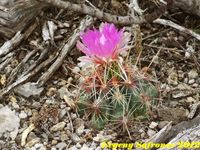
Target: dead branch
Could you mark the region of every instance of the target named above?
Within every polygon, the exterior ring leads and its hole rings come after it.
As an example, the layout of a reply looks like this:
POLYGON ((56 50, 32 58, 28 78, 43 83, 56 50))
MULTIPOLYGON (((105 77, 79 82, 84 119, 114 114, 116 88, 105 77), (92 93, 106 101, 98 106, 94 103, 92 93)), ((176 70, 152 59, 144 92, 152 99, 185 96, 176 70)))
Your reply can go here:
POLYGON ((199 16, 200 16, 200 1, 198 0, 174 0, 173 5, 173 7, 177 7, 181 9, 186 12, 199 16))
POLYGON ((71 10, 85 14, 95 17, 99 18, 98 19, 117 24, 126 25, 135 24, 139 24, 152 21, 161 16, 166 10, 169 5, 171 5, 172 0, 165 0, 167 1, 167 5, 162 4, 159 9, 158 9, 154 12, 152 14, 148 14, 143 16, 135 15, 132 14, 131 16, 119 16, 106 13, 102 11, 97 8, 95 8, 82 4, 74 4, 70 2, 59 0, 56 1, 52 0, 39 0, 41 1, 49 4, 59 8, 71 10))
POLYGON ((22 68, 25 64, 30 58, 31 57, 36 53, 38 53, 36 52, 40 49, 36 49, 32 51, 27 54, 24 58, 18 65, 18 66, 13 69, 8 79, 8 85, 12 83, 16 78, 17 74, 21 69, 22 71, 22 68))
MULTIPOLYGON (((198 125, 191 128, 185 130, 181 133, 180 133, 167 144, 174 144, 175 146, 171 148, 168 148, 168 150, 172 150, 185 149, 191 148, 192 149, 198 149, 200 148, 199 144, 192 144, 194 145, 190 147, 190 144, 189 147, 184 146, 186 142, 191 143, 197 141, 199 141, 200 140, 199 136, 200 130, 200 126, 198 123, 198 125), (182 146, 181 144, 182 142, 182 146)), ((161 149, 157 149, 160 150, 164 150, 167 148, 159 148, 161 149)))
POLYGON ((75 4, 67 1, 57 0, 39 0, 39 1, 47 3, 56 7, 64 9, 71 10, 85 14, 95 17, 97 17, 99 19, 104 20, 108 22, 112 22, 116 24, 121 24, 125 25, 128 24, 132 24, 136 23, 137 24, 146 22, 146 20, 142 17, 138 16, 132 17, 134 16, 122 16, 112 15, 108 13, 106 13, 102 11, 97 8, 95 9, 92 7, 82 4, 75 4))
POLYGON ((188 34, 197 39, 200 41, 200 35, 191 30, 177 24, 169 20, 161 19, 157 19, 152 22, 160 24, 162 25, 169 26, 178 30, 187 34, 188 34))
POLYGON ((86 16, 81 22, 79 27, 75 30, 73 34, 68 41, 69 42, 65 44, 64 47, 61 48, 60 51, 59 55, 56 60, 44 74, 39 78, 38 82, 39 86, 42 86, 53 74, 57 69, 61 66, 64 59, 69 52, 74 46, 75 45, 77 40, 78 40, 80 33, 81 32, 85 30, 88 26, 92 25, 93 21, 92 17, 88 16, 86 16))
POLYGON ((33 77, 35 75, 42 69, 51 63, 56 57, 57 56, 50 56, 48 59, 43 62, 30 73, 24 76, 19 78, 13 83, 5 88, 1 90, 0 91, 0 99, 2 99, 2 97, 13 89, 17 86, 26 82, 32 78, 30 77, 33 77))
POLYGON ((31 26, 30 26, 28 30, 27 30, 23 33, 20 31, 18 31, 14 37, 10 40, 4 43, 0 48, 0 57, 4 56, 5 55, 11 51, 19 45, 22 41, 22 40, 27 38, 33 31, 37 26, 37 23, 35 23, 31 26))
POLYGON ((14 0, 16 1, 11 0, 7 0, 6 3, 0 3, 0 35, 2 35, 5 37, 12 37, 16 32, 21 31, 26 27, 32 23, 32 19, 38 15, 45 6, 46 5, 38 2, 39 1, 33 0, 14 0))

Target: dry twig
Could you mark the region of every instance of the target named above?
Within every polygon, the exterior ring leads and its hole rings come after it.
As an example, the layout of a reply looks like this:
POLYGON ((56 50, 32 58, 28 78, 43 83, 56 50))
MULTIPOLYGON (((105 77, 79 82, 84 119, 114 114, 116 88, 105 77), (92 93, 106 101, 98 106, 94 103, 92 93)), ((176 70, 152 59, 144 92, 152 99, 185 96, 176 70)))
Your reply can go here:
POLYGON ((161 19, 157 19, 153 21, 155 23, 167 26, 169 26, 180 31, 190 35, 195 38, 199 40, 200 42, 200 35, 191 30, 177 24, 169 20, 161 19))
POLYGON ((57 69, 61 66, 64 59, 68 53, 74 46, 75 45, 77 40, 78 40, 80 33, 80 32, 84 31, 87 27, 91 25, 93 21, 92 17, 87 16, 87 17, 84 18, 81 22, 79 27, 75 30, 73 34, 68 41, 69 42, 65 44, 60 50, 60 52, 56 60, 44 74, 39 78, 38 82, 39 86, 42 86, 53 74, 57 69))
POLYGON ((37 23, 34 23, 33 25, 29 27, 29 29, 24 32, 26 33, 21 33, 21 31, 18 31, 14 37, 10 40, 4 43, 0 48, 0 57, 1 57, 5 55, 15 48, 16 47, 22 42, 22 40, 27 38, 33 31, 37 26, 37 23))

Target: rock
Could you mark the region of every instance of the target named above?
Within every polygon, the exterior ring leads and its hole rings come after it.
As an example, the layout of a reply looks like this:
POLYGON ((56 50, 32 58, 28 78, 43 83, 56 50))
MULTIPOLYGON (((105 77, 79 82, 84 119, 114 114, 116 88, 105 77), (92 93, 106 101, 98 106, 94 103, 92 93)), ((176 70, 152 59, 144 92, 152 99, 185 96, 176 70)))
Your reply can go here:
POLYGON ((33 102, 32 107, 37 109, 40 108, 41 105, 40 102, 33 102))
POLYGON ((150 122, 152 123, 148 126, 152 129, 153 129, 157 127, 158 125, 158 123, 154 122, 150 122))
POLYGON ((193 88, 198 88, 199 86, 199 84, 197 83, 195 83, 193 84, 192 85, 193 88))
POLYGON ((183 96, 187 95, 187 93, 180 91, 176 91, 172 93, 172 97, 174 98, 185 97, 183 96))
POLYGON ((185 75, 183 71, 182 70, 178 70, 178 77, 180 80, 184 79, 184 75, 185 75))
POLYGON ((187 99, 185 101, 188 103, 195 103, 197 101, 192 97, 187 97, 187 99))
POLYGON ((76 146, 79 150, 81 147, 82 147, 80 143, 77 143, 76 146))
POLYGON ((20 120, 16 114, 15 116, 15 112, 10 110, 10 108, 8 108, 7 106, 5 107, 0 108, 0 137, 1 137, 3 133, 8 132, 12 132, 10 136, 13 140, 16 138, 18 131, 19 126, 20 124, 19 125, 20 120))
POLYGON ((63 130, 66 124, 65 122, 60 122, 58 123, 52 127, 51 128, 50 130, 55 132, 58 131, 63 130))
POLYGON ((19 113, 19 118, 22 119, 23 119, 27 118, 27 114, 23 111, 21 111, 20 115, 19 113))
POLYGON ((76 66, 76 68, 75 66, 72 70, 72 73, 77 74, 80 72, 80 68, 76 66))
POLYGON ((67 22, 63 23, 63 26, 67 28, 71 27, 69 26, 71 25, 67 22))
POLYGON ((57 93, 57 89, 52 87, 50 88, 49 88, 47 92, 47 96, 50 96, 48 97, 55 95, 57 93))
POLYGON ((190 79, 188 82, 189 85, 190 83, 190 85, 196 82, 195 81, 194 79, 190 79))
POLYGON ((74 124, 76 131, 77 134, 80 135, 84 132, 84 121, 82 119, 78 118, 77 117, 74 121, 74 124))
POLYGON ((29 82, 27 83, 26 83, 20 86, 15 89, 15 92, 27 98, 31 96, 40 96, 41 92, 42 93, 44 89, 43 87, 38 88, 37 85, 37 83, 29 82))
POLYGON ((46 150, 46 148, 43 144, 39 143, 38 143, 34 145, 34 148, 37 150, 46 150))
POLYGON ((59 118, 60 120, 67 114, 68 110, 68 108, 64 108, 63 110, 62 108, 59 114, 59 118))
POLYGON ((193 69, 194 70, 191 70, 188 74, 189 79, 195 79, 199 77, 197 76, 199 76, 197 71, 193 69))
POLYGON ((167 80, 168 84, 173 85, 177 85, 178 83, 178 75, 176 71, 175 72, 174 68, 172 68, 168 70, 168 76, 167 80))
POLYGON ((71 113, 71 119, 73 120, 77 118, 77 117, 76 113, 71 113))
POLYGON ((27 110, 26 108, 27 114, 29 117, 32 116, 32 110, 28 108, 27 110))
POLYGON ((95 149, 96 150, 98 148, 96 147, 100 145, 95 142, 93 140, 90 146, 90 147, 92 150, 95 149))
POLYGON ((93 141, 99 142, 108 141, 112 139, 114 137, 110 135, 103 135, 103 134, 101 131, 100 133, 96 135, 97 136, 93 138, 93 141))
POLYGON ((59 142, 56 140, 52 140, 51 143, 53 145, 55 145, 59 142))
POLYGON ((38 138, 34 138, 36 139, 33 139, 27 142, 25 146, 26 147, 32 147, 33 145, 37 145, 35 144, 40 142, 40 139, 38 138))
POLYGON ((31 141, 33 139, 37 139, 38 138, 34 132, 31 132, 28 134, 27 141, 31 141))
POLYGON ((64 132, 61 132, 60 137, 61 141, 67 141, 69 139, 68 135, 64 132))
POLYGON ((188 80, 188 78, 184 78, 184 83, 188 83, 189 78, 188 80))
POLYGON ((187 110, 183 108, 159 108, 158 111, 158 115, 162 120, 167 121, 173 121, 173 123, 180 123, 178 122, 183 121, 187 119, 187 116, 188 110, 187 110))
POLYGON ((65 142, 61 142, 57 144, 56 147, 57 148, 60 150, 64 150, 66 148, 67 144, 65 142))
POLYGON ((75 146, 73 146, 68 149, 70 150, 77 150, 77 147, 75 146))
POLYGON ((69 96, 70 94, 70 92, 69 92, 67 87, 66 86, 62 86, 64 87, 61 87, 58 91, 60 98, 63 99, 64 98, 64 94, 65 95, 69 96))
POLYGON ((166 126, 169 122, 170 121, 160 121, 160 123, 158 125, 159 128, 161 129, 166 126))
POLYGON ((12 103, 13 108, 18 109, 20 108, 18 104, 16 103, 12 103))
POLYGON ((156 131, 152 130, 153 129, 148 129, 147 134, 150 138, 151 137, 156 134, 156 131))
POLYGON ((71 133, 71 137, 73 141, 73 142, 77 143, 78 142, 81 140, 79 136, 77 134, 73 133, 72 135, 71 133))
POLYGON ((92 150, 92 148, 90 148, 85 144, 83 144, 82 148, 79 150, 92 150))

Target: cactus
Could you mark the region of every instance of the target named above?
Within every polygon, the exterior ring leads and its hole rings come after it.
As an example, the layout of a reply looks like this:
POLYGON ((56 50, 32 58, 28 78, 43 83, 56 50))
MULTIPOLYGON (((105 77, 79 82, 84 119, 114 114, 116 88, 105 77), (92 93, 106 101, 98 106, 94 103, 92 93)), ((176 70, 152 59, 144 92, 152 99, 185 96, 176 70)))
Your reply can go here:
POLYGON ((133 120, 135 117, 140 116, 147 117, 148 111, 151 111, 151 107, 156 105, 156 98, 158 95, 158 91, 156 87, 151 84, 148 80, 141 76, 138 72, 124 64, 114 61, 104 66, 98 66, 92 74, 88 78, 87 82, 81 85, 80 94, 78 97, 78 103, 77 103, 79 114, 87 116, 87 118, 91 120, 91 125, 98 129, 102 129, 107 124, 113 122, 114 124, 118 123, 124 126, 123 122, 126 115, 127 120, 133 120))
POLYGON ((121 126, 123 130, 129 131, 127 130, 133 125, 133 121, 136 117, 141 116, 144 118, 148 118, 148 113, 151 111, 152 107, 156 106, 157 101, 158 91, 156 87, 149 81, 145 74, 140 71, 134 66, 130 62, 130 58, 125 61, 120 56, 120 51, 123 51, 124 47, 128 41, 122 31, 123 30, 117 31, 113 25, 104 24, 103 28, 99 31, 93 30, 95 31, 90 30, 85 33, 82 37, 83 44, 80 42, 78 42, 77 47, 87 55, 78 60, 83 62, 85 61, 93 64, 93 65, 86 74, 82 74, 85 80, 80 86, 80 93, 77 98, 77 104, 78 112, 83 116, 90 120, 92 126, 97 129, 103 129, 107 125, 113 124, 116 127, 121 126), (106 40, 111 43, 111 46, 105 43, 106 40), (95 39, 95 42, 90 42, 95 39), (112 31, 114 34, 109 33, 112 31), (118 36, 117 38, 112 36, 118 36), (122 41, 125 43, 120 43, 122 41))

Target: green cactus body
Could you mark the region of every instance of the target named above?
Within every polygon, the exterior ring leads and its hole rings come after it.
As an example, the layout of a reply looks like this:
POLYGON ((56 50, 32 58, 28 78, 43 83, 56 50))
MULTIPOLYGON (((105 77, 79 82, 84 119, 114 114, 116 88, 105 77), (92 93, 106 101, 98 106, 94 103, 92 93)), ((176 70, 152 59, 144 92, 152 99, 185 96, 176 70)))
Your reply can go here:
POLYGON ((90 120, 92 126, 98 129, 102 129, 105 125, 110 123, 117 124, 128 127, 128 122, 134 120, 135 117, 140 116, 147 117, 148 111, 150 111, 151 107, 156 105, 156 99, 158 95, 158 91, 156 87, 149 82, 148 80, 143 77, 136 71, 128 65, 120 63, 117 61, 113 61, 104 66, 97 66, 96 71, 89 76, 91 82, 89 91, 84 83, 81 87, 80 94, 78 98, 78 110, 81 115, 86 115, 90 120))

